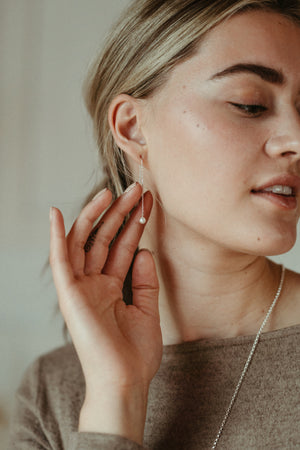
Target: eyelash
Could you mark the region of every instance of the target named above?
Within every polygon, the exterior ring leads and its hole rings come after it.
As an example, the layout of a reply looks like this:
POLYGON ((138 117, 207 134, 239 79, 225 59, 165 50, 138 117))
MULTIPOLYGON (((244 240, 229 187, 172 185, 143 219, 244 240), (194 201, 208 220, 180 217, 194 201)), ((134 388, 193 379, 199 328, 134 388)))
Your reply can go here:
POLYGON ((242 104, 230 102, 231 105, 240 110, 249 116, 257 116, 266 111, 267 109, 266 107, 262 105, 253 104, 247 105, 249 104, 242 104))

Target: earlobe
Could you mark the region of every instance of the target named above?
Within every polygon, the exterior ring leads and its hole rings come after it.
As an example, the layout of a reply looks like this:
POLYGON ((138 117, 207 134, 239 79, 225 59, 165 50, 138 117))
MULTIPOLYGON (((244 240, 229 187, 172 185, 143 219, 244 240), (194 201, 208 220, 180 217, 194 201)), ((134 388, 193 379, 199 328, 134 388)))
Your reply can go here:
POLYGON ((145 150, 146 142, 140 127, 141 110, 137 100, 126 94, 119 94, 112 102, 109 109, 109 124, 113 135, 118 147, 139 162, 141 155, 145 155, 145 150))

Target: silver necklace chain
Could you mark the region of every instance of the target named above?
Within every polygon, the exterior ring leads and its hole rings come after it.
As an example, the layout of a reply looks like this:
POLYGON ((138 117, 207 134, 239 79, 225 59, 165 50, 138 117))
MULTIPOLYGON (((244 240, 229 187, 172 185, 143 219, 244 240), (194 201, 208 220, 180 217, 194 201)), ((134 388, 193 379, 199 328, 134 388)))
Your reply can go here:
POLYGON ((241 386, 254 354, 258 344, 260 336, 279 298, 281 293, 285 275, 285 267, 282 265, 280 283, 273 301, 264 319, 256 336, 246 362, 239 380, 237 384, 229 405, 227 409, 220 427, 215 440, 211 448, 212 450, 216 448, 219 440, 231 411, 238 394, 241 386))

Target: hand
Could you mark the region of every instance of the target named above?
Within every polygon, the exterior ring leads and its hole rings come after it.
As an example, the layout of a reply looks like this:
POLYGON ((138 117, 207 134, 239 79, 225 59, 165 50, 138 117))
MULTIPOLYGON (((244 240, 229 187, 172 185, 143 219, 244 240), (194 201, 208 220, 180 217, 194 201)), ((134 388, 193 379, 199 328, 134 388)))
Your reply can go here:
MULTIPOLYGON (((140 185, 136 184, 113 203, 93 230, 94 223, 110 204, 112 196, 109 190, 103 191, 83 209, 66 239, 62 213, 57 209, 52 207, 51 214, 50 262, 58 295, 59 305, 71 335, 81 363, 86 382, 85 416, 91 417, 86 412, 98 409, 109 415, 107 410, 110 395, 120 396, 120 401, 130 402, 136 397, 144 410, 149 385, 160 365, 162 353, 162 343, 158 307, 158 282, 154 263, 151 253, 146 250, 140 251, 135 259, 132 272, 133 305, 126 305, 122 298, 122 287, 144 228, 139 222, 141 215, 141 204, 136 207, 126 225, 109 250, 109 246, 121 225, 125 217, 139 200, 142 190, 140 185), (86 243, 92 231, 94 243, 88 253, 86 243)), ((152 197, 149 192, 144 195, 145 216, 148 220, 152 206, 152 197)))

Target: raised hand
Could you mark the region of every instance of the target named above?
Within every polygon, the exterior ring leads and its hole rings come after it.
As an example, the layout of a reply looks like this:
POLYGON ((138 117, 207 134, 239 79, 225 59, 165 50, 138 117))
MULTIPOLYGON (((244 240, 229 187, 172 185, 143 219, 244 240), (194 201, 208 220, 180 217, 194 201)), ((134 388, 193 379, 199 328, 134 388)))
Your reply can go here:
MULTIPOLYGON (((135 259, 132 272, 133 305, 125 305, 122 296, 123 284, 144 228, 139 222, 141 214, 141 204, 136 207, 126 225, 109 250, 109 246, 127 215, 139 200, 141 195, 141 185, 135 184, 109 207, 98 224, 94 227, 95 222, 111 203, 112 196, 110 190, 104 190, 83 209, 66 239, 62 213, 56 208, 51 209, 51 217, 50 262, 58 295, 59 305, 71 335, 81 363, 86 383, 86 396, 80 419, 80 430, 116 433, 141 442, 146 412, 148 387, 161 362, 162 344, 158 308, 158 282, 154 262, 151 254, 146 250, 140 251, 135 259)), ((149 192, 144 195, 145 217, 149 217, 152 205, 152 197, 149 192)))

